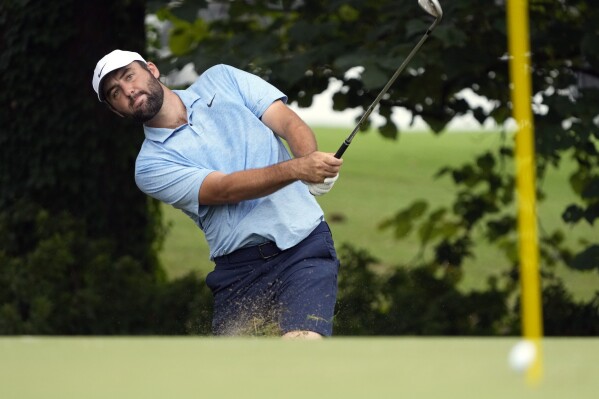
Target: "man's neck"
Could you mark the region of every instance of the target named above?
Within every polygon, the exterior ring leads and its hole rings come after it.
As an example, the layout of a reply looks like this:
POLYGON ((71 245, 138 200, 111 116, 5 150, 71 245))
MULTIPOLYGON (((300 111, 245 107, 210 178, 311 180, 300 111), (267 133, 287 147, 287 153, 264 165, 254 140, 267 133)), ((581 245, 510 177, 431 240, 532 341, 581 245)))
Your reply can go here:
POLYGON ((187 111, 183 102, 173 91, 163 86, 164 90, 164 97, 163 104, 159 112, 151 119, 144 124, 145 126, 157 128, 167 128, 174 129, 182 125, 187 123, 187 111))

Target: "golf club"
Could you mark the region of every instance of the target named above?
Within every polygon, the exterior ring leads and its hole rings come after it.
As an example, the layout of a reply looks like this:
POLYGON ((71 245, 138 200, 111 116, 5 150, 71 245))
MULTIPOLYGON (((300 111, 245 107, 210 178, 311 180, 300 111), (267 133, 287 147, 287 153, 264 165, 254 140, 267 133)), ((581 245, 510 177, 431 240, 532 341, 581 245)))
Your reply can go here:
POLYGON ((434 21, 417 44, 412 50, 376 98, 363 115, 354 129, 338 150, 335 155, 336 158, 341 158, 356 134, 366 120, 384 95, 416 53, 442 18, 443 12, 438 0, 418 0, 418 4, 429 14, 436 18, 434 21))

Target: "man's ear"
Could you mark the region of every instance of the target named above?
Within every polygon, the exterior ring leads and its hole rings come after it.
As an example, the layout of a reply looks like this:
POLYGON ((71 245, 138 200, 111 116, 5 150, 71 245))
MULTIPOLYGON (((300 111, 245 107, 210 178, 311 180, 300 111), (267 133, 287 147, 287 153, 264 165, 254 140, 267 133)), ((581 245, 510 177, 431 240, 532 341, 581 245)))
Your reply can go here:
POLYGON ((158 79, 160 77, 160 73, 157 66, 152 62, 147 62, 147 66, 150 71, 154 77, 158 79))

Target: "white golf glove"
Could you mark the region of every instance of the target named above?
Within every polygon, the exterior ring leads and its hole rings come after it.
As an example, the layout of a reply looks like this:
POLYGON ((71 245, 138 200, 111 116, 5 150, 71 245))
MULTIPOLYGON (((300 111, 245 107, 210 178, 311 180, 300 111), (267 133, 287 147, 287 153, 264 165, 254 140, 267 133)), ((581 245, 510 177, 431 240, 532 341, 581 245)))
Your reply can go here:
POLYGON ((307 184, 309 188, 310 193, 314 196, 320 196, 325 194, 329 192, 332 188, 334 184, 339 177, 339 173, 333 177, 325 178, 324 183, 309 183, 307 184))

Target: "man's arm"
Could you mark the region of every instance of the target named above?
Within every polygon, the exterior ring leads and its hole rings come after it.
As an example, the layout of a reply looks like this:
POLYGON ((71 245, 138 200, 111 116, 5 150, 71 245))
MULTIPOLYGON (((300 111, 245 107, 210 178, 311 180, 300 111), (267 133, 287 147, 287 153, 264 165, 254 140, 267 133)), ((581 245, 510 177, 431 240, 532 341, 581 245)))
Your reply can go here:
POLYGON ((271 104, 263 114, 261 118, 262 122, 278 135, 287 141, 293 155, 297 158, 308 154, 317 150, 317 144, 316 139, 312 130, 297 114, 281 101, 277 100, 271 104))
POLYGON ((316 151, 316 140, 312 131, 298 116, 281 101, 275 101, 264 113, 262 117, 263 123, 287 141, 295 158, 281 163, 258 169, 253 169, 226 174, 219 172, 213 172, 204 179, 199 194, 199 200, 201 205, 211 205, 233 203, 263 197, 276 191, 295 181, 300 180, 310 183, 322 183, 326 177, 335 177, 339 172, 342 160, 336 158, 331 154, 316 151))

